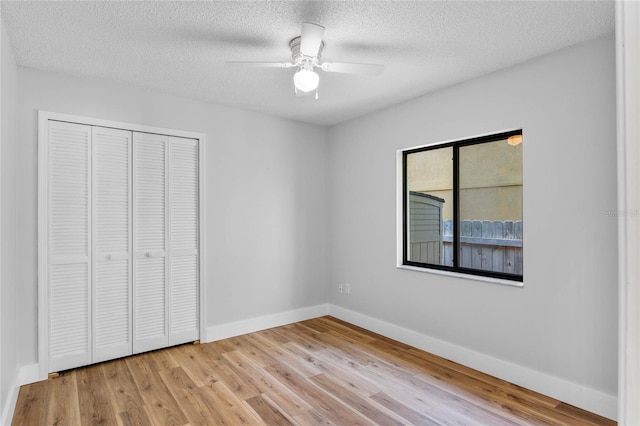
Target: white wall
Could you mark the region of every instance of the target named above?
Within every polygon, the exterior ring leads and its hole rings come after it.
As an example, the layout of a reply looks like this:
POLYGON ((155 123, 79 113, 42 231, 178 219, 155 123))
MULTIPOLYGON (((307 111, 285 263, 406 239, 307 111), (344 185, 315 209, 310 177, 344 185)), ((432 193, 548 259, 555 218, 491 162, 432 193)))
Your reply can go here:
POLYGON ((17 173, 18 243, 18 292, 19 358, 24 365, 37 362, 37 112, 42 110, 206 133, 206 217, 208 327, 312 306, 326 302, 327 261, 326 250, 326 130, 319 127, 110 83, 87 80, 18 68, 20 138, 18 152, 20 166, 17 173))
POLYGON ((618 208, 620 212, 618 233, 619 279, 619 345, 618 422, 622 425, 640 425, 640 264, 638 260, 640 256, 640 180, 640 123, 638 119, 640 115, 640 55, 640 3, 618 0, 616 4, 616 37, 618 161, 618 208))
POLYGON ((0 261, 2 266, 0 272, 0 414, 4 416, 8 411, 6 404, 11 404, 11 400, 18 377, 18 373, 16 324, 15 295, 16 287, 15 272, 16 254, 15 250, 16 236, 15 225, 16 219, 15 200, 16 141, 17 133, 16 129, 17 111, 17 69, 8 37, 2 25, 0 53, 1 57, 0 84, 1 102, 0 166, 1 170, 0 201, 1 208, 0 217, 1 234, 0 261))
POLYGON ((330 302, 340 307, 528 369, 610 396, 615 409, 617 378, 617 295, 615 53, 612 35, 548 55, 514 67, 460 84, 329 129, 330 281, 330 302), (524 288, 520 288, 396 268, 396 149, 518 128, 524 129, 524 288), (351 283, 352 295, 337 293, 338 283, 351 283))

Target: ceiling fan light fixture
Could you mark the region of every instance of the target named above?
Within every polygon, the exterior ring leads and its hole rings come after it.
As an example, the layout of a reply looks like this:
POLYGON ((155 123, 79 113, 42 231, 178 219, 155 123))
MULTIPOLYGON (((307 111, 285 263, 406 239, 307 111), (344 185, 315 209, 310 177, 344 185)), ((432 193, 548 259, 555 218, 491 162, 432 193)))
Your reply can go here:
POLYGON ((304 92, 309 92, 317 89, 319 82, 319 75, 314 71, 302 68, 294 74, 294 84, 297 90, 304 92))

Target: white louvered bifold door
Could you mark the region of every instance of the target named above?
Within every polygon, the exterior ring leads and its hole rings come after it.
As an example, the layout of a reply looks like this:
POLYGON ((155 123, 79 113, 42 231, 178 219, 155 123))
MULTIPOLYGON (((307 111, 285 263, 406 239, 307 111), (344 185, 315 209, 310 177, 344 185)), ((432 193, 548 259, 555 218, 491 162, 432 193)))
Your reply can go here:
POLYGON ((167 217, 167 136, 133 132, 134 178, 134 257, 133 352, 137 353, 168 346, 168 299, 166 249, 167 217))
POLYGON ((58 371, 91 363, 91 344, 90 340, 91 322, 90 314, 91 288, 91 201, 91 127, 83 125, 48 121, 47 172, 47 226, 48 240, 47 249, 49 352, 49 371, 58 371))
POLYGON ((93 363, 132 354, 131 312, 132 304, 130 244, 131 223, 130 216, 130 163, 131 131, 98 127, 92 128, 93 155, 93 209, 94 213, 93 234, 94 247, 93 258, 93 363))
MULTIPOLYGON (((57 113, 54 118, 41 119, 39 167, 39 282, 40 319, 43 368, 55 372, 200 339, 200 195, 199 140, 114 128, 103 122, 92 125, 70 123, 57 113)), ((92 119, 81 119, 82 123, 91 123, 92 119)))
POLYGON ((174 345, 199 339, 199 231, 199 195, 198 140, 169 137, 169 219, 170 223, 169 244, 170 249, 169 286, 169 344, 174 345))

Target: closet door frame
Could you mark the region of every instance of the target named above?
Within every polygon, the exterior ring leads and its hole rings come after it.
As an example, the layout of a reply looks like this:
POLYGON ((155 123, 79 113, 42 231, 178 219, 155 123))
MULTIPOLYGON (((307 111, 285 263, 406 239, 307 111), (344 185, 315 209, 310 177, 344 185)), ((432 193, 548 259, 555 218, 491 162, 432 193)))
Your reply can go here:
POLYGON ((205 134, 201 133, 106 120, 75 115, 58 113, 40 110, 38 114, 38 347, 39 381, 48 378, 49 368, 49 339, 48 326, 49 316, 48 233, 48 149, 49 121, 56 121, 119 129, 134 132, 152 133, 183 138, 196 139, 198 143, 199 227, 199 307, 199 341, 207 342, 207 331, 206 320, 207 316, 206 291, 206 249, 205 238, 206 232, 205 165, 205 134))

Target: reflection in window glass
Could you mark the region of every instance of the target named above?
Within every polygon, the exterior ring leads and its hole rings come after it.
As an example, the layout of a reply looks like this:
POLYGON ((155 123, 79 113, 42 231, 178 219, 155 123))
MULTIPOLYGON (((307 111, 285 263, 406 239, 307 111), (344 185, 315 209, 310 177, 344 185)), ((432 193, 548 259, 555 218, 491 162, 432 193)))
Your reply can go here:
POLYGON ((492 142, 462 146, 459 150, 459 167, 460 185, 459 205, 460 267, 516 274, 522 274, 522 148, 522 144, 512 145, 505 139, 492 142))
POLYGON ((453 266, 451 247, 452 243, 451 224, 453 217, 453 147, 447 147, 412 153, 406 156, 406 164, 408 199, 409 201, 407 223, 408 230, 407 257, 409 261, 429 264, 453 266))

